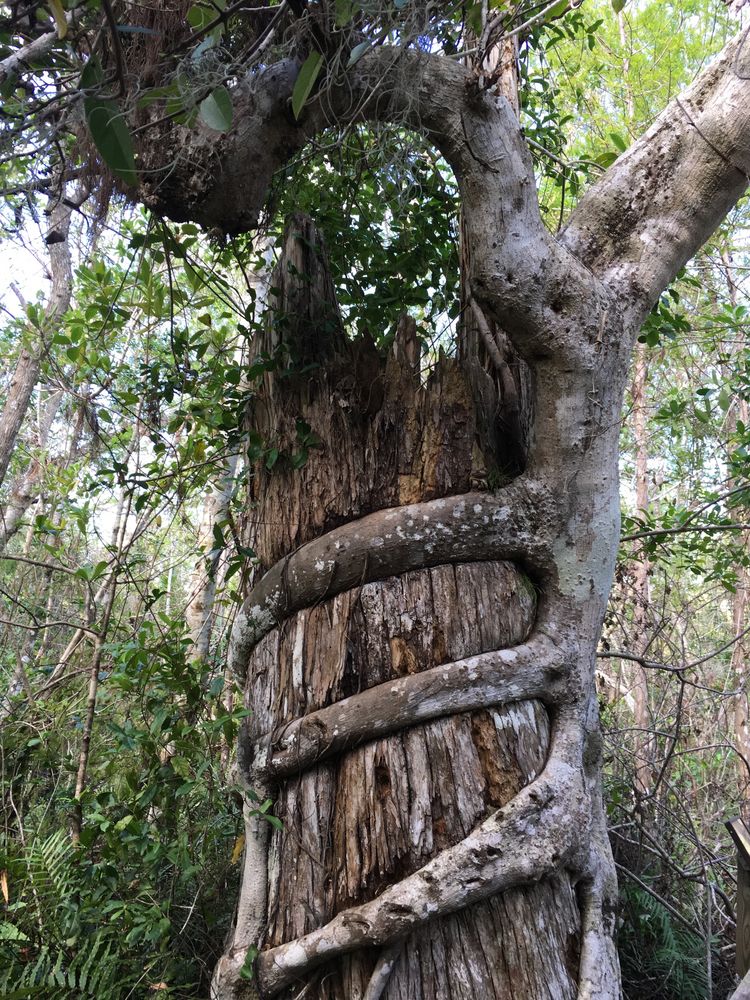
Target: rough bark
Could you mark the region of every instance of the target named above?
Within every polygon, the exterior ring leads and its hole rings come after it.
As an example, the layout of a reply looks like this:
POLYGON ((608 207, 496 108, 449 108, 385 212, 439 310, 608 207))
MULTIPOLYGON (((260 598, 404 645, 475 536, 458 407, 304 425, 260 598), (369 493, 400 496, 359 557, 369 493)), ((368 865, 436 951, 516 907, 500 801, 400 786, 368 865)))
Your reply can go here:
MULTIPOLYGON (((561 784, 543 772, 549 749, 549 711, 564 700, 570 663, 561 644, 543 634, 525 644, 536 613, 536 592, 529 579, 493 553, 489 518, 496 513, 497 548, 519 553, 517 540, 503 540, 510 507, 485 493, 466 494, 476 457, 474 404, 461 364, 443 358, 426 386, 421 386, 413 320, 403 319, 390 357, 382 360, 366 340, 352 345, 343 337, 317 234, 304 219, 294 220, 274 286, 280 290, 264 349, 279 349, 280 329, 301 363, 322 333, 315 355, 325 366, 310 377, 268 377, 251 414, 252 426, 283 453, 271 474, 258 462, 250 479, 255 506, 249 540, 265 567, 277 561, 254 588, 233 638, 232 662, 244 679, 251 715, 243 757, 250 761, 257 745, 269 746, 263 775, 246 763, 245 786, 275 794, 283 829, 270 837, 249 801, 245 887, 234 941, 215 978, 215 996, 242 995, 236 967, 245 960, 248 922, 265 948, 258 968, 263 995, 294 995, 307 983, 310 998, 504 996, 514 989, 529 997, 575 997, 582 925, 571 876, 559 870, 557 846, 518 854, 516 872, 493 871, 496 837, 513 836, 555 813, 567 825, 576 821, 561 784), (295 445, 299 418, 315 431, 317 444, 298 473, 283 465, 295 445), (327 961, 327 929, 338 918, 348 942, 327 961), (256 900, 262 913, 242 906, 257 895, 258 864, 268 866, 268 899, 256 900), (309 937, 297 968, 295 939, 317 933, 313 964, 309 937), (441 887, 442 898, 425 902, 422 891, 426 877, 441 887), (364 540, 369 555, 362 560, 347 558, 364 540), (499 896, 499 890, 522 881, 530 887, 499 896), (357 935, 347 937, 356 913, 357 935), (432 909, 443 915, 426 924, 432 909)), ((574 785, 578 781, 566 764, 560 766, 574 785)))

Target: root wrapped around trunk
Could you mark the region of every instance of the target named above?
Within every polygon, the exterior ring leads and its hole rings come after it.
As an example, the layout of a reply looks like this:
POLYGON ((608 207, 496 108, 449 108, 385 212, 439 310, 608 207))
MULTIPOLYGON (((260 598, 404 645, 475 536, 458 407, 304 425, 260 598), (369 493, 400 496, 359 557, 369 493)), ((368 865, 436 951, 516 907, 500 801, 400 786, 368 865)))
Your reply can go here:
MULTIPOLYGON (((309 359, 322 315, 325 331, 312 377, 266 375, 250 415, 253 429, 283 454, 294 447, 302 424, 316 441, 300 470, 277 463, 272 474, 259 463, 251 477, 253 508, 246 536, 263 569, 246 596, 233 631, 229 658, 252 711, 241 740, 237 780, 245 795, 246 850, 243 886, 234 936, 213 980, 216 1000, 254 995, 322 1000, 436 1000, 459 997, 593 998, 597 984, 616 984, 616 955, 606 952, 612 889, 607 877, 606 845, 592 825, 599 799, 590 628, 582 647, 560 576, 572 541, 564 495, 526 472, 496 493, 471 491, 478 456, 473 379, 462 364, 443 358, 425 384, 419 375, 414 322, 404 318, 389 356, 381 358, 369 341, 348 342, 341 331, 317 235, 306 220, 293 221, 281 265, 272 283, 286 307, 283 336, 309 359), (268 796, 283 826, 273 831, 258 806, 268 796)), ((269 321, 265 351, 278 350, 279 324, 269 321)))

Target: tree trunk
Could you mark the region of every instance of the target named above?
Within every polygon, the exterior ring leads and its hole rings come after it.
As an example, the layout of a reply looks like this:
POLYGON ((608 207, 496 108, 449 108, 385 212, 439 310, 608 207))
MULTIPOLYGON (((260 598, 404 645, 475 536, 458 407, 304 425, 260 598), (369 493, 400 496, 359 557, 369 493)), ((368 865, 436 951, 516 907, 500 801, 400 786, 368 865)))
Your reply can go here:
MULTIPOLYGON (((730 669, 736 681, 737 694, 734 701, 734 727, 735 745, 737 753, 739 804, 741 816, 745 823, 750 823, 750 672, 748 665, 750 658, 750 641, 747 634, 748 624, 748 601, 750 597, 750 570, 740 563, 737 568, 737 580, 732 605, 732 621, 735 640, 732 649, 730 669)), ((736 437, 739 421, 747 427, 750 422, 750 409, 746 400, 740 397, 734 400, 727 414, 726 429, 730 442, 736 437)), ((732 275, 732 263, 730 254, 722 249, 721 253, 722 267, 726 281, 728 297, 732 307, 737 307, 737 287, 732 275)), ((743 530, 741 537, 746 549, 750 548, 750 534, 743 530)), ((745 349, 744 338, 740 336, 740 341, 734 349, 738 356, 745 349)), ((733 509, 733 517, 739 523, 743 518, 741 509, 733 509)), ((730 490, 739 486, 733 475, 729 483, 730 490)))
MULTIPOLYGON (((634 698, 635 746, 635 789, 640 799, 650 794, 654 781, 654 765, 655 751, 653 735, 653 722, 650 710, 647 671, 641 663, 633 662, 629 667, 631 687, 634 698)), ((640 343, 636 346, 634 374, 632 388, 632 409, 635 450, 635 464, 636 508, 639 517, 647 517, 649 508, 648 472, 648 452, 646 414, 647 357, 645 345, 640 343)), ((647 657, 650 642, 649 631, 650 594, 649 577, 651 565, 645 550, 641 550, 634 555, 632 596, 633 614, 633 640, 630 645, 636 655, 647 657)))
MULTIPOLYGON (((258 798, 273 797, 283 828, 274 832, 250 799, 246 805, 248 852, 235 937, 214 978, 215 997, 253 995, 236 975, 249 945, 277 948, 329 923, 338 913, 368 901, 458 843, 541 773, 549 754, 549 712, 539 699, 494 706, 490 697, 486 708, 446 715, 347 750, 322 763, 289 761, 282 779, 261 787, 252 771, 244 777, 258 798), (256 867, 270 836, 266 900, 256 867)), ((251 414, 251 428, 266 446, 252 470, 248 541, 260 559, 261 573, 314 538, 370 512, 469 492, 478 423, 465 366, 443 357, 427 383, 421 384, 415 323, 403 317, 390 355, 383 359, 367 339, 352 343, 344 339, 318 236, 307 220, 294 219, 273 286, 279 291, 263 349, 278 354, 282 335, 293 367, 318 359, 313 375, 267 374, 251 414), (272 448, 280 453, 270 473, 263 459, 272 448)), ((488 556, 478 561, 444 563, 348 588, 298 611, 262 639, 248 658, 245 686, 247 707, 251 709, 241 758, 296 719, 393 680, 525 642, 536 617, 536 593, 519 568, 488 556)), ((298 996, 334 1000, 381 997, 408 1000, 468 997, 572 998, 577 996, 582 932, 579 904, 570 874, 562 871, 429 922, 383 946, 362 948, 315 969, 279 991, 261 979, 262 995, 298 996)))
POLYGON ((25 471, 13 483, 7 503, 0 510, 0 553, 4 550, 10 540, 20 528, 25 515, 34 502, 38 500, 46 466, 49 460, 47 453, 49 433, 62 401, 63 394, 62 390, 57 389, 50 392, 40 412, 34 445, 38 451, 31 459, 25 471))
POLYGON ((228 511, 237 471, 238 455, 233 455, 227 458, 221 470, 218 482, 211 485, 205 496, 197 536, 197 543, 201 554, 195 565, 188 584, 188 599, 185 611, 185 618, 190 634, 191 644, 188 654, 189 658, 204 664, 208 662, 217 582, 216 578, 222 549, 217 546, 214 534, 215 526, 221 528, 228 511))
MULTIPOLYGON (((24 347, 17 362, 0 418, 0 486, 4 482, 16 440, 26 414, 33 392, 38 380, 45 347, 44 339, 40 332, 38 344, 32 349, 24 347)), ((68 237, 70 227, 71 207, 60 198, 50 210, 50 228, 64 238, 49 246, 52 286, 44 316, 45 325, 52 328, 61 320, 70 303, 72 291, 72 279, 71 260, 68 237)))

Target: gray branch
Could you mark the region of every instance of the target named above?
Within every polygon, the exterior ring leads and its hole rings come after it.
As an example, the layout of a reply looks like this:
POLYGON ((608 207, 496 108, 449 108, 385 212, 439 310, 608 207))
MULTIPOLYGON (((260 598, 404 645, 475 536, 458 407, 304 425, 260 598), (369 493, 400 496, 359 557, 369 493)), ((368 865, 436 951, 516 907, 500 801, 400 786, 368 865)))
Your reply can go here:
POLYGON ((626 151, 586 195, 571 216, 561 242, 587 266, 604 279, 617 294, 632 325, 638 327, 661 292, 714 231, 750 183, 750 41, 747 30, 733 40, 684 93, 670 103, 648 131, 626 151))
POLYGON ((550 541, 557 521, 555 503, 539 485, 520 479, 499 494, 473 493, 379 511, 345 525, 311 541, 273 566, 262 578, 243 603, 233 627, 229 651, 229 665, 239 679, 244 677, 250 652, 263 637, 293 613, 362 584, 410 571, 442 564, 502 559, 514 560, 539 577, 550 564, 550 541))
POLYGON ((568 692, 568 683, 576 654, 563 640, 539 633, 521 646, 477 655, 383 683, 291 722, 274 741, 267 768, 275 780, 302 772, 316 763, 366 742, 442 716, 484 709, 492 706, 531 699, 540 699, 550 706, 557 704, 568 692))

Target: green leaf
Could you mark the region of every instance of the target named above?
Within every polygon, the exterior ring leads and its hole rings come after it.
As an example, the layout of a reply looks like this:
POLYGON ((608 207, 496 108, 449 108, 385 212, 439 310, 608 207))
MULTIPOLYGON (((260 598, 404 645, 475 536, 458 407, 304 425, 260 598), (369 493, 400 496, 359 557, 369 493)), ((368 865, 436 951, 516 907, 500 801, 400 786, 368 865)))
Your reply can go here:
POLYGON ((92 571, 90 579, 93 581, 100 578, 107 571, 109 564, 105 559, 101 561, 97 562, 92 571))
POLYGON ((360 43, 353 48, 350 55, 347 65, 347 67, 353 66, 370 47, 371 44, 369 40, 360 43))
POLYGON ((622 136, 615 132, 610 132, 609 136, 616 148, 623 152, 627 149, 627 142, 622 136))
POLYGON ((167 100, 165 109, 166 114, 174 118, 175 122, 191 127, 194 124, 199 112, 196 107, 186 108, 184 103, 182 97, 178 95, 167 100))
POLYGON ((224 576, 224 581, 225 583, 231 579, 240 569, 242 564, 240 560, 235 560, 230 562, 224 576))
POLYGON ((131 136, 120 107, 114 100, 91 96, 84 99, 84 111, 91 135, 101 157, 114 173, 131 185, 138 180, 131 136))
POLYGON ((618 154, 613 151, 608 151, 598 156, 597 155, 595 162, 605 168, 610 166, 618 159, 618 154))
POLYGON ((323 60, 322 54, 314 50, 307 58, 301 68, 293 89, 292 98, 292 109, 295 119, 299 118, 301 111, 310 95, 319 74, 323 60))
POLYGON ((194 5, 187 11, 187 18, 188 22, 192 28, 199 32, 203 30, 205 26, 215 19, 216 15, 216 11, 210 9, 209 7, 201 5, 194 5))
POLYGON ((224 86, 220 86, 201 102, 199 106, 200 117, 206 125, 219 132, 224 132, 231 128, 233 115, 232 101, 229 92, 224 86))
POLYGON ((100 61, 97 56, 91 56, 86 63, 80 77, 79 84, 79 88, 82 90, 92 89, 100 85, 103 81, 104 76, 100 61))
POLYGON ((252 980, 254 977, 254 971, 253 964, 259 953, 259 949, 255 946, 251 945, 248 950, 240 972, 240 978, 246 980, 252 980))
POLYGON ((0 85, 0 98, 7 100, 13 96, 18 82, 18 75, 10 70, 0 85))
POLYGON ((615 13, 621 12, 624 8, 628 0, 612 0, 612 6, 615 13))
POLYGON ((350 22, 359 5, 352 0, 335 0, 335 23, 337 27, 344 27, 350 22))
POLYGON ((60 0, 48 0, 48 5, 53 15, 56 25, 58 38, 63 39, 67 36, 68 30, 68 24, 66 18, 65 11, 60 0))
POLYGON ((483 5, 481 0, 467 8, 466 13, 466 22, 473 33, 477 36, 481 36, 483 25, 483 5))
POLYGON ((161 100, 173 99, 179 96, 177 90, 173 85, 148 89, 137 101, 139 107, 146 107, 155 102, 161 100))
POLYGON ((170 761, 172 768, 176 774, 185 779, 190 779, 192 776, 192 770, 189 762, 186 758, 179 756, 173 756, 170 761))

